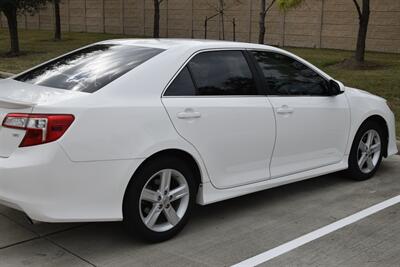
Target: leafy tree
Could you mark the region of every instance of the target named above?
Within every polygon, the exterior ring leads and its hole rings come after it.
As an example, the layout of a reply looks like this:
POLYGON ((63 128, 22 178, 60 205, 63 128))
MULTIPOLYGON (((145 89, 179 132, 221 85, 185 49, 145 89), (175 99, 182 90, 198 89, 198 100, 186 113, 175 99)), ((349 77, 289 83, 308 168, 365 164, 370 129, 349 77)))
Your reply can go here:
POLYGON ((18 14, 24 14, 28 13, 32 15, 37 12, 40 8, 44 6, 47 0, 0 0, 0 13, 2 11, 7 19, 9 32, 10 36, 10 50, 9 55, 14 56, 18 55, 20 51, 19 46, 18 29, 18 25, 17 18, 18 14))
POLYGON ((278 6, 281 10, 286 10, 297 7, 298 6, 303 2, 306 0, 277 0, 278 6))
POLYGON ((153 0, 154 2, 154 16, 153 33, 153 37, 155 38, 159 38, 159 34, 160 28, 159 23, 160 25, 160 6, 163 1, 164 0, 153 0))
POLYGON ((264 43, 265 35, 266 30, 265 23, 266 16, 268 12, 273 6, 276 2, 280 10, 287 10, 298 6, 305 0, 271 0, 267 7, 266 2, 266 0, 262 0, 260 1, 261 5, 260 7, 259 26, 259 36, 258 41, 261 45, 262 44, 264 43))
POLYGON ((362 8, 357 1, 358 0, 353 0, 353 2, 356 8, 358 14, 359 20, 359 27, 357 41, 357 45, 355 53, 355 59, 357 63, 363 63, 365 58, 365 51, 367 34, 370 14, 370 0, 362 0, 362 8))

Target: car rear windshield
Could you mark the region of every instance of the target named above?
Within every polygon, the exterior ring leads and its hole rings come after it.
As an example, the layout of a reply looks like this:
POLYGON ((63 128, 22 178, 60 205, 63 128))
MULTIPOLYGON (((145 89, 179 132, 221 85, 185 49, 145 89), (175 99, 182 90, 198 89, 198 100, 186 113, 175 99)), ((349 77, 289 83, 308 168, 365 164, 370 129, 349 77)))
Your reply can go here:
POLYGON ((20 75, 15 78, 16 80, 33 84, 61 89, 78 91, 91 93, 96 91, 153 57, 165 50, 154 48, 128 45, 110 44, 98 44, 84 48, 61 57, 20 75))

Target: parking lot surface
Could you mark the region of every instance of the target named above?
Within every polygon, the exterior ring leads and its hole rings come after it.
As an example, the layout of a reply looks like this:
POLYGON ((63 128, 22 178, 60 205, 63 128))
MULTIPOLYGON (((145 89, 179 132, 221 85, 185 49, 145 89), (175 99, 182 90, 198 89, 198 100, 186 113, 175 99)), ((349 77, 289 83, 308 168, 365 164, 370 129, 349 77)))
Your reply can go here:
MULTIPOLYGON (((206 206, 198 206, 189 223, 182 233, 172 240, 159 244, 145 244, 127 235, 121 223, 55 224, 29 225, 22 213, 0 206, 0 266, 190 266, 229 266, 247 259, 390 198, 400 195, 400 156, 393 156, 383 162, 381 168, 373 179, 362 182, 351 181, 338 174, 328 175, 206 206)), ((359 221, 313 241, 262 264, 264 266, 400 266, 400 204, 390 207, 359 221)))

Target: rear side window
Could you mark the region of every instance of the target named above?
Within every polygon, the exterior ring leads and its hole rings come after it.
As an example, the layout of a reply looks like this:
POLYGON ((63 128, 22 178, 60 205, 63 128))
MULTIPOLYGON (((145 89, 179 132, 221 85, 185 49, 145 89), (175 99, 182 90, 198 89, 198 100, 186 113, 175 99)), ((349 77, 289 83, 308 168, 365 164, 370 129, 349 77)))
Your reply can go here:
POLYGON ((188 67, 186 67, 182 69, 182 70, 174 80, 168 88, 164 95, 167 96, 191 96, 196 95, 196 89, 193 83, 190 72, 189 73, 188 67))
POLYGON ((289 95, 298 96, 302 95, 317 96, 323 96, 328 94, 328 82, 316 72, 302 63, 290 57, 276 53, 259 51, 252 52, 262 71, 269 90, 274 95, 289 95))
POLYGON ((127 45, 105 44, 100 44, 84 48, 52 61, 46 64, 36 68, 15 78, 16 80, 33 84, 61 89, 93 93, 119 77, 165 50, 160 49, 127 45))
POLYGON ((165 94, 167 96, 214 96, 227 95, 256 95, 258 94, 252 74, 245 57, 241 51, 213 51, 209 52, 204 52, 195 56, 180 73, 170 85, 165 94))

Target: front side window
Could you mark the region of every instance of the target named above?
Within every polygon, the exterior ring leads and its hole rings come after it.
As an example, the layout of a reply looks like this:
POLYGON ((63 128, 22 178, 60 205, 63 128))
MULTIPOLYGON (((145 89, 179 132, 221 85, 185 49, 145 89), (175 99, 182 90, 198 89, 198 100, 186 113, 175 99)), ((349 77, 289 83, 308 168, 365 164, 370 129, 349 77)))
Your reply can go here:
POLYGON ((287 56, 272 52, 256 51, 252 52, 262 71, 270 94, 275 95, 300 95, 321 96, 328 95, 329 91, 328 82, 316 72, 302 63, 287 56))
POLYGON ((15 78, 16 80, 33 84, 61 89, 78 91, 91 93, 96 91, 141 64, 165 50, 160 49, 127 45, 107 44, 99 44, 84 48, 49 62, 15 78))
POLYGON ((197 55, 193 58, 175 79, 165 93, 166 96, 210 96, 233 95, 257 95, 257 89, 251 71, 245 58, 241 51, 213 51, 209 52, 204 52, 197 55))

